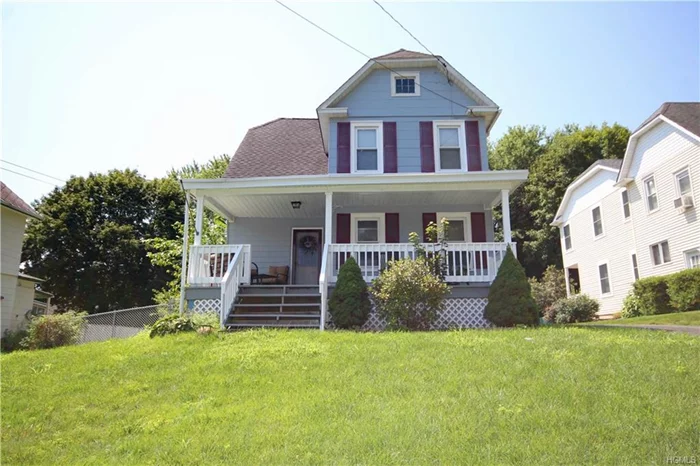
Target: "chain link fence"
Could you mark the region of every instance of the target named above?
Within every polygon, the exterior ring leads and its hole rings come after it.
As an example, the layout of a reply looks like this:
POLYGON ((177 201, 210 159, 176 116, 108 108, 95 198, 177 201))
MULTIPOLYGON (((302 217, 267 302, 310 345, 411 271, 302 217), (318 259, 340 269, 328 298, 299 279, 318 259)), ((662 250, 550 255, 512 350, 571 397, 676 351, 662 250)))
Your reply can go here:
POLYGON ((175 312, 178 308, 176 303, 172 302, 165 304, 160 304, 107 312, 89 315, 85 319, 85 324, 83 334, 78 343, 83 343, 108 340, 114 338, 125 338, 133 336, 142 331, 147 325, 151 325, 157 321, 163 314, 175 312))

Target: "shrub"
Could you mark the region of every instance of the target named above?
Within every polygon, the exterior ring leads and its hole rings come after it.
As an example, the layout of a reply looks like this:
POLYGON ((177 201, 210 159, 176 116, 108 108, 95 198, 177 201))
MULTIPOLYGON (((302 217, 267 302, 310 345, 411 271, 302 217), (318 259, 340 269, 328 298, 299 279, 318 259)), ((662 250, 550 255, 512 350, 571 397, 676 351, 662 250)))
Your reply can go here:
POLYGON ((639 310, 642 315, 667 314, 675 311, 670 304, 670 300, 667 291, 667 277, 650 277, 638 280, 633 285, 633 292, 638 300, 639 310))
POLYGON ((638 298, 632 290, 626 297, 623 302, 623 307, 621 315, 623 318, 627 318, 636 317, 642 315, 641 312, 640 303, 638 298))
POLYGON ((578 294, 568 298, 564 298, 557 301, 552 307, 556 323, 561 324, 581 322, 587 322, 593 320, 596 314, 599 310, 599 303, 595 300, 584 294, 578 294))
POLYGON ((539 319, 537 305, 532 297, 530 284, 527 279, 523 268, 517 260, 509 247, 497 273, 496 277, 489 290, 488 301, 484 314, 485 318, 497 326, 510 327, 517 325, 538 325, 539 319))
POLYGON ((82 334, 84 323, 84 319, 87 314, 83 312, 77 313, 73 311, 63 313, 37 316, 31 319, 28 326, 27 335, 22 341, 21 345, 28 349, 37 349, 52 348, 77 343, 82 334))
POLYGON ((186 314, 173 313, 160 318, 151 326, 149 336, 152 338, 156 336, 163 336, 182 332, 193 331, 196 329, 191 317, 186 314))
POLYGON ((566 297, 566 282, 564 272, 551 264, 545 271, 540 281, 533 277, 529 279, 533 298, 537 305, 540 313, 547 319, 548 311, 555 302, 566 297))
POLYGON ((428 330, 437 317, 445 297, 449 292, 449 287, 439 277, 426 259, 419 256, 416 260, 406 259, 390 262, 389 266, 372 283, 371 291, 379 316, 386 320, 389 328, 413 330, 428 330))
POLYGON ((696 268, 694 269, 689 269, 667 276, 667 293, 669 297, 670 304, 678 311, 683 312, 693 310, 700 310, 700 269, 696 268))
POLYGON ((22 340, 28 335, 27 331, 23 329, 13 331, 6 329, 0 339, 0 352, 7 353, 20 349, 22 340))
POLYGON ((208 332, 204 331, 199 333, 205 334, 210 333, 221 330, 220 317, 218 313, 214 312, 206 312, 202 313, 192 313, 190 316, 193 325, 197 331, 204 329, 212 329, 208 332))
POLYGON ((367 285, 363 277, 360 269, 357 263, 353 257, 348 257, 346 261, 340 268, 336 284, 328 304, 328 308, 334 325, 338 328, 359 328, 365 323, 369 316, 371 309, 371 305, 367 285))

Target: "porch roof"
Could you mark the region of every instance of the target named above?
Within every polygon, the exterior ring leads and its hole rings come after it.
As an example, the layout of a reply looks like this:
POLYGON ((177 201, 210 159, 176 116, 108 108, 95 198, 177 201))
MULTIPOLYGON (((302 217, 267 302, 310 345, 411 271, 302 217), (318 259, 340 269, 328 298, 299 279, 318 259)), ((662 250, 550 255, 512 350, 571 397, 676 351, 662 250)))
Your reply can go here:
POLYGON ((379 206, 445 204, 482 204, 488 209, 500 203, 502 190, 512 191, 525 181, 528 174, 527 170, 455 173, 411 173, 368 175, 333 174, 300 176, 236 179, 182 179, 184 188, 196 196, 205 198, 205 206, 234 221, 235 217, 322 217, 324 213, 324 192, 334 192, 334 205, 351 206, 379 206), (301 201, 304 209, 291 209, 290 201, 301 201))

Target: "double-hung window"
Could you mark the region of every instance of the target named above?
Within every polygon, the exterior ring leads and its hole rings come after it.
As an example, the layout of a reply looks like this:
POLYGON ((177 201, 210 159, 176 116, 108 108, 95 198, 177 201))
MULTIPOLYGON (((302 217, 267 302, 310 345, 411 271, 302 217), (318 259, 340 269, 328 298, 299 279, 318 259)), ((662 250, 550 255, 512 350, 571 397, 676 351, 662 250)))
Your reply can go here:
POLYGON ((668 241, 663 241, 650 246, 652 262, 654 266, 665 264, 671 262, 671 258, 669 246, 668 241))
POLYGON ((437 213, 436 217, 439 221, 444 218, 448 223, 445 233, 445 239, 449 242, 466 242, 471 241, 470 226, 469 222, 470 217, 470 213, 460 213, 455 212, 451 213, 437 213))
POLYGON ((700 268, 700 249, 694 249, 685 252, 686 264, 688 268, 700 268))
POLYGON ((688 169, 683 170, 675 174, 676 186, 679 197, 687 194, 691 194, 692 189, 691 184, 690 177, 688 169))
POLYGON ((635 281, 639 279, 639 273, 638 269, 637 256, 635 252, 631 252, 631 257, 633 272, 634 279, 635 281))
POLYGON ((599 276, 600 286, 600 291, 602 296, 608 295, 612 293, 612 291, 609 273, 608 264, 607 262, 598 265, 599 276))
POLYGON ((383 173, 383 145, 382 122, 351 122, 351 156, 352 160, 351 164, 353 173, 383 173))
POLYGON ((629 195, 627 189, 623 189, 621 192, 623 215, 625 220, 629 219, 631 215, 629 199, 629 195))
POLYGON ((411 71, 403 71, 399 73, 393 72, 391 74, 391 94, 393 97, 400 96, 420 96, 420 73, 411 71))
POLYGON ((602 219, 601 208, 602 207, 598 206, 592 209, 592 216, 594 231, 594 237, 598 237, 603 235, 603 224, 602 219))
MULTIPOLYGON (((376 244, 385 242, 385 215, 381 213, 359 213, 357 214, 351 214, 351 236, 353 243, 362 244, 376 244)), ((377 276, 382 266, 383 259, 378 251, 360 249, 357 253, 357 261, 364 275, 372 277, 377 276)))
POLYGON ((452 121, 438 121, 434 122, 434 135, 435 163, 436 171, 464 171, 466 166, 466 144, 464 128, 464 121, 458 120, 452 121))
POLYGON ((655 181, 653 175, 643 180, 646 199, 647 211, 651 213, 657 210, 659 206, 657 192, 656 193, 655 181))
POLYGON ((569 251, 572 247, 572 242, 570 229, 570 225, 566 224, 563 228, 562 233, 563 231, 564 246, 565 244, 565 250, 569 251))

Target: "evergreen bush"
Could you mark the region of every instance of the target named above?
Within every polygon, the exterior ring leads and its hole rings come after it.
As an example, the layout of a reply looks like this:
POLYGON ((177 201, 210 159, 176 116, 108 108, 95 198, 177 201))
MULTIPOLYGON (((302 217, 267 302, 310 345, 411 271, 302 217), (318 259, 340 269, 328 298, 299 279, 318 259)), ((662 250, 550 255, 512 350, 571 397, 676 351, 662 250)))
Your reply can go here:
POLYGON ((642 315, 641 311, 640 304, 638 297, 634 293, 632 290, 625 298, 623 302, 623 306, 621 314, 621 318, 627 318, 636 317, 642 315))
POLYGON ((700 310, 700 267, 693 269, 689 269, 667 276, 667 293, 669 297, 670 304, 678 311, 682 312, 694 310, 700 310))
POLYGON ((552 307, 553 313, 555 316, 554 322, 558 324, 562 324, 582 322, 587 322, 594 319, 600 307, 598 301, 584 294, 578 294, 568 298, 564 298, 557 301, 552 307))
POLYGON ((637 280, 633 285, 633 292, 638 300, 640 315, 646 315, 665 314, 675 312, 670 303, 670 299, 667 292, 668 286, 667 281, 667 277, 650 277, 637 280))
POLYGON ((328 303, 328 309, 335 327, 345 329, 362 327, 367 320, 371 310, 371 303, 369 298, 368 287, 363 277, 359 266, 351 255, 340 268, 336 284, 328 303))
POLYGON ((537 305, 532 296, 530 284, 527 279, 523 268, 517 260, 509 246, 498 270, 496 277, 489 290, 488 301, 484 314, 485 318, 497 326, 510 327, 517 325, 537 325, 539 321, 537 305))

